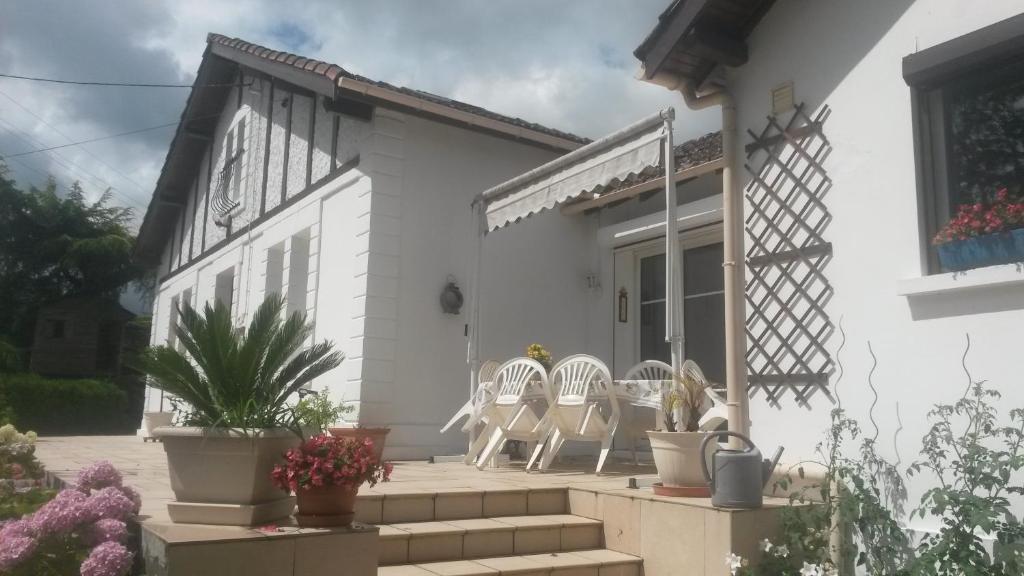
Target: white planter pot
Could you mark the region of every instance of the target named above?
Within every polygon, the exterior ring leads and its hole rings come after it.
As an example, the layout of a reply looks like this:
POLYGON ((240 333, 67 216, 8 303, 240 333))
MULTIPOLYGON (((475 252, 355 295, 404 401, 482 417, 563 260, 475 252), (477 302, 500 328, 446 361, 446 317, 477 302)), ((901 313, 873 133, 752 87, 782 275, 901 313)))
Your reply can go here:
POLYGON ((155 430, 155 435, 161 439, 167 456, 171 487, 178 502, 212 504, 257 505, 280 500, 287 495, 271 483, 270 475, 275 464, 282 462, 284 453, 300 443, 300 437, 287 429, 265 429, 250 431, 248 435, 239 430, 227 429, 184 427, 163 427, 155 430))
POLYGON ((168 426, 172 426, 174 413, 172 412, 161 412, 143 412, 142 426, 145 437, 153 437, 154 430, 159 427, 168 426))
POLYGON ((656 467, 663 486, 683 487, 705 486, 707 483, 703 476, 700 457, 709 458, 716 448, 716 443, 710 441, 704 454, 700 454, 700 446, 707 432, 677 432, 647 431, 656 467))

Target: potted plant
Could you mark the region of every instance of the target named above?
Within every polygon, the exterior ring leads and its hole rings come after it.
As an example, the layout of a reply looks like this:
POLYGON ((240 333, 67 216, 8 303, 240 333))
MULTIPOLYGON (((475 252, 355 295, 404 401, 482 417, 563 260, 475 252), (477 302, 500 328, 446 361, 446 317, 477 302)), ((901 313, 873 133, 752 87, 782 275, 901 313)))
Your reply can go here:
POLYGON ((372 445, 375 456, 378 460, 382 460, 387 436, 390 431, 390 427, 374 427, 359 425, 344 427, 332 427, 327 430, 333 437, 349 439, 362 443, 368 440, 372 445))
POLYGON ((957 213, 933 239, 942 269, 953 272, 988 266, 1024 261, 1024 199, 1012 198, 1007 189, 1003 188, 997 191, 993 202, 960 206, 957 213))
POLYGON ((367 481, 372 488, 377 482, 389 481, 392 468, 391 463, 383 463, 377 457, 371 440, 365 439, 360 441, 323 434, 311 438, 286 453, 285 462, 274 467, 271 477, 275 486, 287 492, 296 493, 298 510, 295 516, 299 525, 305 527, 348 526, 354 517, 354 504, 360 486, 367 481))
POLYGON ((294 409, 296 419, 305 438, 311 437, 327 433, 329 427, 334 424, 346 414, 353 410, 352 406, 342 401, 336 403, 330 398, 327 390, 323 390, 317 393, 310 391, 300 398, 294 409))
MULTIPOLYGON (((665 430, 652 430, 647 432, 656 466, 662 485, 669 488, 690 488, 697 489, 689 495, 705 494, 707 485, 701 469, 701 458, 706 458, 707 454, 701 452, 700 447, 707 433, 700 431, 700 417, 710 408, 711 402, 706 393, 709 384, 698 366, 691 360, 686 360, 680 370, 680 374, 676 375, 674 388, 666 394, 663 400, 664 424, 665 430)), ((709 443, 708 452, 714 449, 713 443, 709 443)))
POLYGON ((545 349, 542 345, 535 343, 528 345, 526 353, 528 357, 536 361, 542 365, 546 370, 550 370, 552 367, 552 357, 549 351, 545 349))
POLYGON ((164 346, 146 349, 138 362, 138 369, 150 377, 151 385, 168 393, 189 405, 182 426, 158 427, 154 432, 163 442, 176 501, 167 505, 173 521, 218 524, 254 524, 290 515, 293 505, 292 498, 283 498, 270 480, 270 473, 284 452, 301 441, 293 409, 287 402, 302 386, 339 365, 344 357, 328 341, 305 346, 313 328, 303 314, 296 313, 283 321, 284 300, 275 294, 260 304, 246 330, 234 328, 229 310, 220 303, 205 306, 203 315, 184 305, 175 332, 185 352, 164 346))

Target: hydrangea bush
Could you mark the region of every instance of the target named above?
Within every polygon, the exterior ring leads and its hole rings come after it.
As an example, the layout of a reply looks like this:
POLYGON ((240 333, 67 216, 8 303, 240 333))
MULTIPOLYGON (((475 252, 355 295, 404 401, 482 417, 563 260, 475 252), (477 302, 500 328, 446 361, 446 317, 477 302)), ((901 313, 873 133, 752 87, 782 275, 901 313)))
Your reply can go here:
POLYGON ((121 474, 109 462, 101 461, 81 471, 74 488, 63 490, 34 513, 0 525, 0 574, 15 576, 80 574, 84 576, 124 576, 130 571, 134 555, 127 547, 129 537, 127 525, 139 511, 141 504, 139 493, 123 484, 121 474))
POLYGON ((0 480, 39 480, 43 474, 41 463, 35 458, 35 444, 37 437, 35 432, 29 431, 21 434, 11 423, 0 427, 0 480))

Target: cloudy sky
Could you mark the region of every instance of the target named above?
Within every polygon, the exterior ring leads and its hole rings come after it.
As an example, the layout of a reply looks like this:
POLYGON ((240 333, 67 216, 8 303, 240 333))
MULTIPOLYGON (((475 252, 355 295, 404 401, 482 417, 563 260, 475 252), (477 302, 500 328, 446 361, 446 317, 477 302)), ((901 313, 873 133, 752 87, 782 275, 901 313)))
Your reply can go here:
MULTIPOLYGON (((215 3, 209 0, 122 1, 36 0, 6 3, 0 25, 0 73, 77 80, 152 83, 191 83, 203 53, 207 32, 217 32, 339 64, 350 71, 376 79, 425 90, 593 138, 602 135, 667 105, 677 106, 677 138, 691 138, 718 128, 716 111, 686 112, 680 97, 633 78, 638 66, 632 52, 656 21, 669 0, 307 0, 301 3, 248 0, 215 3)), ((53 85, 0 78, 0 156, 176 122, 189 90, 53 85)), ((143 211, 165 156, 173 126, 95 143, 10 159, 7 164, 20 184, 41 183, 51 173, 63 189, 77 179, 92 196, 111 186, 115 202, 143 211)))

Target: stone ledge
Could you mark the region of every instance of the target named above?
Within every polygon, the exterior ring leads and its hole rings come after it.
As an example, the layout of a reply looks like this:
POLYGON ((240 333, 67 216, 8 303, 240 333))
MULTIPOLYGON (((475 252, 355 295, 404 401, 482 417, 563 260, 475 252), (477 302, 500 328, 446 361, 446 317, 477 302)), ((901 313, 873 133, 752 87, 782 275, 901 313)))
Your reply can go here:
POLYGON ((312 576, 331 576, 341 573, 354 576, 371 576, 376 574, 378 550, 378 527, 359 523, 343 528, 299 528, 291 518, 276 525, 273 530, 232 526, 188 525, 149 521, 142 524, 142 552, 147 576, 191 576, 201 574, 216 574, 220 576, 275 576, 281 574, 300 574, 312 576))

